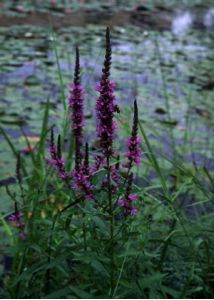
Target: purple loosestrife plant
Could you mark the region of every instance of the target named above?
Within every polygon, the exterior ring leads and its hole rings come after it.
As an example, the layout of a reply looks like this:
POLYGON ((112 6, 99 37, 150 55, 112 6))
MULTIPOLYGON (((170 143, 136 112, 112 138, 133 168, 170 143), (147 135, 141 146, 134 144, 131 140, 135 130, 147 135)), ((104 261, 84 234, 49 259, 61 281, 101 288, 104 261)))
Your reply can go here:
POLYGON ((133 206, 132 202, 136 200, 137 200, 137 194, 131 194, 132 185, 133 179, 133 173, 130 173, 129 178, 127 184, 126 192, 125 195, 124 199, 122 199, 118 200, 118 205, 124 208, 124 214, 125 216, 132 215, 136 215, 137 213, 137 209, 133 206))
POLYGON ((119 173, 120 165, 120 157, 118 154, 117 159, 117 161, 115 165, 111 167, 111 178, 113 182, 117 185, 119 185, 121 180, 120 179, 119 173))
MULTIPOLYGON (((111 190, 113 193, 117 191, 117 189, 121 183, 121 179, 119 174, 120 164, 120 158, 118 154, 117 159, 117 161, 115 165, 110 166, 110 172, 111 186, 111 190)), ((102 183, 102 185, 101 185, 103 189, 108 189, 108 180, 105 178, 102 183)))
MULTIPOLYGON (((24 252, 18 255, 14 265, 17 270, 16 277, 31 266, 36 268, 31 254, 36 255, 35 264, 42 254, 41 260, 45 262, 41 275, 35 277, 42 292, 43 297, 51 294, 51 289, 60 290, 73 278, 72 285, 79 287, 79 278, 86 283, 87 292, 93 296, 94 284, 92 279, 88 286, 88 279, 98 265, 107 270, 109 279, 104 275, 104 281, 97 280, 98 285, 101 295, 105 297, 114 298, 118 296, 118 274, 123 259, 121 255, 129 242, 128 234, 133 232, 129 221, 123 223, 117 211, 121 211, 125 218, 130 219, 138 213, 135 204, 138 195, 134 193, 132 166, 140 164, 141 155, 140 142, 138 134, 138 109, 136 100, 134 104, 134 116, 131 134, 127 142, 128 146, 125 159, 125 172, 121 167, 120 158, 114 146, 116 125, 114 119, 115 114, 118 110, 114 97, 115 82, 110 80, 111 55, 111 45, 109 27, 106 31, 106 51, 101 79, 97 86, 99 96, 96 102, 96 117, 97 123, 96 128, 98 147, 97 154, 93 159, 93 166, 89 162, 89 147, 87 142, 84 149, 84 137, 83 133, 84 121, 83 109, 84 105, 83 88, 80 81, 80 61, 78 48, 76 48, 76 58, 74 76, 68 101, 71 112, 72 130, 74 138, 75 154, 73 168, 69 169, 62 156, 61 149, 61 139, 59 134, 57 142, 55 142, 54 131, 52 127, 50 141, 48 162, 64 185, 58 189, 58 184, 54 190, 39 180, 36 172, 29 182, 29 197, 25 197, 29 202, 23 201, 23 208, 19 209, 15 205, 14 213, 10 215, 9 220, 19 233, 20 239, 25 239, 28 233, 28 244, 36 242, 41 250, 37 253, 34 249, 26 252, 24 247, 19 249, 24 252), (70 271, 68 279, 61 282, 56 280, 60 277, 55 269, 44 267, 51 266, 58 257, 58 247, 61 240, 60 247, 67 257, 74 257, 76 268, 70 268, 70 259, 63 261, 63 267, 70 271), (79 254, 91 255, 91 259, 97 259, 97 264, 90 264, 79 258, 79 254), (25 225, 22 212, 25 212, 25 217, 29 216, 29 227, 25 225), (44 234, 44 239, 38 239, 38 235, 41 229, 44 234), (43 186, 49 188, 43 193, 39 193, 43 186), (22 254, 21 270, 19 261, 22 254), (41 214, 44 210, 45 219, 41 214), (36 226, 30 226, 35 221, 36 226), (62 208, 61 201, 65 201, 62 208), (61 203, 56 203, 59 198, 61 203), (50 196, 54 196, 54 202, 50 196)), ((22 287, 13 283, 8 285, 12 292, 12 298, 22 294, 22 287), (13 289, 17 290, 13 294, 13 289)), ((21 188, 20 159, 17 165, 17 179, 21 188)))
POLYGON ((15 207, 15 212, 9 216, 8 220, 14 225, 14 227, 18 228, 20 232, 19 235, 22 239, 25 239, 27 237, 27 233, 24 231, 25 227, 25 223, 23 223, 22 219, 23 215, 22 212, 19 211, 15 205, 16 209, 15 207))
POLYGON ((54 132, 52 127, 51 132, 50 145, 49 150, 51 157, 52 158, 48 160, 48 163, 53 166, 56 171, 58 175, 62 180, 66 182, 66 183, 69 188, 69 183, 70 175, 66 172, 65 167, 65 162, 61 154, 61 141, 60 136, 59 134, 58 139, 57 148, 54 141, 54 132))
POLYGON ((74 190, 80 193, 83 193, 88 199, 92 199, 94 200, 93 190, 94 186, 90 184, 90 176, 86 174, 85 169, 83 165, 82 165, 80 166, 79 166, 78 170, 74 170, 72 173, 72 174, 74 178, 74 184, 73 186, 74 190))
POLYGON ((84 162, 84 166, 85 174, 88 175, 89 175, 90 171, 89 162, 89 147, 87 142, 85 145, 85 151, 84 162))
POLYGON ((97 135, 99 146, 99 151, 101 151, 101 155, 96 156, 96 164, 98 168, 103 165, 107 172, 107 178, 103 180, 102 187, 107 188, 108 200, 108 206, 110 225, 110 230, 109 234, 110 238, 110 259, 111 263, 110 280, 110 287, 111 293, 110 292, 111 297, 115 287, 115 277, 114 270, 115 272, 114 251, 114 210, 112 198, 114 190, 113 188, 111 175, 112 173, 112 167, 110 163, 110 158, 114 155, 113 146, 113 141, 115 134, 116 124, 114 120, 114 113, 119 111, 115 103, 115 95, 114 97, 115 82, 110 80, 111 54, 111 50, 110 31, 107 26, 106 33, 106 50, 104 62, 104 66, 102 70, 102 75, 100 83, 97 84, 96 88, 100 95, 96 103, 97 127, 97 135))
POLYGON ((134 215, 137 213, 137 209, 132 205, 132 201, 136 200, 137 199, 137 195, 135 194, 131 194, 131 190, 133 179, 133 173, 130 174, 131 168, 132 168, 134 164, 138 166, 140 165, 142 152, 140 148, 141 139, 139 138, 138 133, 138 109, 137 102, 135 99, 134 104, 134 113, 132 131, 131 135, 127 140, 128 148, 125 156, 128 160, 129 161, 125 163, 124 162, 123 167, 128 168, 127 175, 122 187, 126 187, 126 191, 125 198, 123 199, 117 200, 118 205, 124 207, 125 211, 124 212, 125 215, 134 215))
POLYGON ((109 79, 110 75, 111 59, 111 51, 110 32, 108 27, 106 33, 106 51, 104 63, 104 66, 102 70, 102 75, 100 83, 97 83, 96 89, 101 94, 97 100, 96 104, 97 126, 97 135, 100 149, 102 153, 100 160, 102 162, 103 157, 107 156, 109 157, 113 154, 112 145, 113 139, 115 135, 116 124, 114 120, 113 121, 114 114, 117 110, 115 103, 114 88, 115 90, 115 82, 109 79))
POLYGON ((74 76, 74 80, 71 86, 69 101, 69 106, 72 112, 71 118, 72 122, 72 128, 74 136, 75 142, 75 168, 77 171, 80 166, 81 162, 81 149, 83 141, 83 134, 84 118, 83 107, 84 99, 83 94, 84 96, 84 90, 81 84, 80 75, 79 49, 76 46, 76 58, 74 76))
POLYGON ((84 162, 78 167, 78 171, 76 168, 72 173, 74 181, 74 186, 73 186, 75 191, 82 193, 86 196, 87 199, 91 199, 94 200, 95 198, 93 192, 94 186, 90 183, 91 171, 90 173, 89 162, 89 154, 88 143, 86 143, 85 148, 84 162))
POLYGON ((65 162, 61 155, 60 138, 59 135, 58 142, 58 147, 55 146, 54 139, 54 134, 52 129, 51 133, 51 137, 50 150, 51 158, 49 162, 55 169, 61 179, 66 182, 68 189, 70 189, 70 179, 73 179, 73 187, 75 191, 82 198, 83 195, 90 199, 94 199, 93 192, 93 187, 90 182, 91 173, 89 170, 89 162, 88 158, 89 154, 88 148, 88 144, 86 142, 85 158, 84 163, 82 160, 83 156, 81 153, 81 149, 83 142, 83 100, 83 88, 80 84, 80 74, 79 51, 77 46, 76 48, 76 59, 74 76, 74 80, 72 85, 71 95, 69 98, 69 104, 71 111, 72 128, 75 140, 75 166, 74 170, 69 173, 67 173, 64 166, 65 162))
POLYGON ((12 214, 10 216, 8 220, 11 222, 13 222, 16 227, 21 228, 25 227, 25 225, 21 220, 21 219, 23 215, 20 211, 16 210, 18 211, 16 211, 12 214))
MULTIPOLYGON (((18 209, 18 205, 16 201, 15 200, 14 207, 14 213, 9 216, 8 221, 15 227, 19 229, 19 236, 23 239, 25 239, 27 237, 27 233, 25 231, 26 224, 23 222, 23 213, 18 209)), ((21 189, 21 195, 23 199, 24 197, 23 188, 22 184, 21 167, 21 157, 19 153, 17 157, 16 168, 16 177, 19 185, 21 189)))
POLYGON ((131 136, 127 139, 127 143, 128 149, 126 153, 126 156, 128 160, 128 162, 123 164, 123 167, 128 168, 129 171, 133 165, 134 164, 138 166, 140 165, 141 161, 142 152, 140 146, 141 140, 139 136, 138 135, 138 109, 137 102, 135 99, 134 104, 134 114, 132 131, 131 136))

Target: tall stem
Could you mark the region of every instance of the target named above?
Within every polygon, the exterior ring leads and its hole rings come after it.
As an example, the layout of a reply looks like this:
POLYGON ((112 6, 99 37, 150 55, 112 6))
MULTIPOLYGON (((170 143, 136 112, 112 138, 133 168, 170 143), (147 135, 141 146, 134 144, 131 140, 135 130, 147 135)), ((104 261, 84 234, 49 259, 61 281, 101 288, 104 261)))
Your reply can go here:
MULTIPOLYGON (((87 251, 87 231, 85 222, 84 220, 83 227, 83 237, 84 247, 84 251, 87 251)), ((85 217, 85 213, 83 213, 83 219, 85 217)))
POLYGON ((110 224, 110 257, 111 263, 110 282, 110 297, 112 297, 114 289, 114 212, 112 200, 112 196, 111 179, 110 159, 109 155, 108 154, 107 157, 107 175, 108 193, 109 208, 110 224))
MULTIPOLYGON (((59 211, 55 216, 53 221, 52 225, 48 239, 48 255, 47 260, 48 266, 51 262, 52 250, 53 236, 55 227, 58 217, 60 213, 59 211)), ((51 271, 49 267, 49 265, 48 268, 45 275, 45 291, 46 295, 50 293, 51 274, 51 271)))

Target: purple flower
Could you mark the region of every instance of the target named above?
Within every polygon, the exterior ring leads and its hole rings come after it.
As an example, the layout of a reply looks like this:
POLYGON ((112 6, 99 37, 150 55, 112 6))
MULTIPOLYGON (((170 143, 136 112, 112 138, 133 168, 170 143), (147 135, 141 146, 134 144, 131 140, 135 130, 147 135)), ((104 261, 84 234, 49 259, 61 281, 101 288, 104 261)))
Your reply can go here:
POLYGON ((97 127, 97 135, 99 143, 100 148, 102 151, 104 156, 110 156, 113 154, 112 147, 113 138, 115 137, 116 124, 113 119, 114 114, 117 110, 115 103, 115 96, 113 95, 115 87, 115 82, 109 79, 110 75, 111 59, 111 48, 110 35, 109 28, 107 28, 106 33, 106 51, 104 63, 104 66, 102 70, 102 77, 100 83, 97 83, 96 88, 100 95, 96 103, 97 127))
POLYGON ((90 172, 89 161, 89 150, 88 143, 86 143, 85 148, 84 162, 76 169, 72 172, 74 183, 73 187, 75 191, 79 192, 86 196, 86 198, 95 200, 93 193, 94 186, 90 183, 91 171, 90 172))
POLYGON ((27 233, 25 232, 20 232, 19 236, 23 239, 26 239, 27 237, 27 233))
POLYGON ((110 155, 112 154, 112 142, 114 137, 115 137, 114 133, 116 128, 116 124, 113 120, 115 110, 115 106, 114 102, 115 98, 113 95, 113 91, 115 86, 114 82, 107 79, 100 84, 99 85, 99 89, 100 95, 98 99, 96 104, 97 122, 97 136, 98 136, 101 149, 105 151, 103 152, 110 155))
POLYGON ((83 100, 84 91, 83 87, 79 84, 72 83, 70 92, 71 96, 69 98, 69 105, 72 111, 72 117, 71 115, 72 123, 72 127, 74 135, 74 136, 78 138, 78 140, 82 142, 82 132, 84 119, 83 112, 83 106, 84 98, 83 100))
POLYGON ((52 158, 48 160, 48 163, 53 166, 53 167, 56 171, 59 177, 68 184, 68 180, 70 179, 70 175, 65 171, 65 162, 63 158, 61 156, 61 143, 60 134, 58 137, 58 141, 57 148, 54 142, 54 132, 52 127, 51 132, 51 137, 49 150, 51 157, 52 158))
POLYGON ((120 157, 118 154, 117 159, 117 163, 113 166, 111 168, 111 178, 116 185, 118 186, 118 184, 120 184, 121 179, 119 175, 120 163, 120 157))
POLYGON ((130 201, 134 201, 137 200, 137 196, 138 198, 137 194, 129 194, 129 199, 130 201))
MULTIPOLYGON (((13 223, 13 225, 21 230, 23 230, 25 227, 25 223, 23 223, 22 219, 23 215, 21 211, 16 210, 13 214, 10 215, 8 219, 9 221, 9 222, 13 223)), ((21 231, 20 234, 19 234, 21 238, 25 239, 27 236, 27 234, 23 231, 21 231)))
POLYGON ((133 162, 138 166, 139 166, 141 162, 141 158, 142 152, 140 148, 141 140, 141 138, 137 136, 133 136, 127 139, 128 152, 127 150, 126 154, 127 159, 128 157, 129 162, 130 163, 123 166, 128 166, 129 164, 133 162))
POLYGON ((76 49, 76 58, 74 76, 74 80, 71 86, 69 101, 69 106, 72 112, 71 118, 72 122, 72 126, 75 142, 75 167, 77 170, 81 163, 81 148, 83 141, 83 136, 84 116, 83 112, 84 94, 84 90, 80 82, 80 71, 79 54, 79 50, 77 46, 76 49))
POLYGON ((124 214, 125 216, 132 215, 136 215, 137 213, 137 209, 133 206, 132 202, 137 200, 137 194, 131 194, 131 190, 133 178, 133 174, 131 173, 129 177, 129 179, 127 185, 126 193, 124 199, 121 199, 117 201, 118 205, 124 208, 124 214))
POLYGON ((138 109, 136 99, 134 102, 134 114, 132 131, 131 135, 127 140, 128 151, 126 153, 126 157, 128 158, 128 162, 124 164, 122 166, 130 169, 132 167, 133 163, 139 166, 141 162, 141 158, 142 152, 140 146, 141 142, 141 138, 139 137, 138 136, 138 109))
POLYGON ((104 167, 105 163, 105 157, 100 155, 97 155, 93 158, 95 159, 95 163, 90 167, 90 170, 92 174, 96 172, 101 168, 104 167))
POLYGON ((14 214, 10 215, 8 219, 10 222, 14 222, 18 224, 20 222, 21 218, 23 215, 20 211, 16 211, 14 214))
POLYGON ((136 215, 137 213, 137 209, 136 208, 132 208, 131 211, 131 215, 136 215))
POLYGON ((117 167, 113 166, 112 168, 111 166, 111 177, 113 181, 117 184, 121 183, 120 182, 120 175, 119 177, 118 171, 119 171, 117 167))
POLYGON ((125 201, 124 199, 120 199, 119 201, 118 199, 118 205, 122 207, 124 207, 126 202, 125 201))
POLYGON ((72 173, 74 181, 74 183, 73 187, 75 191, 82 193, 89 199, 93 199, 94 201, 94 197, 93 193, 94 187, 90 182, 90 175, 87 175, 85 171, 86 171, 84 166, 82 164, 78 169, 78 170, 75 169, 72 173))

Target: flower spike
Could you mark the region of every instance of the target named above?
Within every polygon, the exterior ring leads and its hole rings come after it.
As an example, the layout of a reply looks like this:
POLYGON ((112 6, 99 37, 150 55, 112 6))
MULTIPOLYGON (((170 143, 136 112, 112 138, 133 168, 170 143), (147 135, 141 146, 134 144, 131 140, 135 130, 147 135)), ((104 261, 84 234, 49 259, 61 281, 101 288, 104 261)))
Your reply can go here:
POLYGON ((58 139, 57 147, 55 146, 54 135, 54 131, 52 127, 51 129, 51 134, 49 151, 51 156, 51 159, 48 160, 49 164, 53 166, 57 173, 60 178, 65 181, 68 186, 69 186, 68 181, 70 177, 68 173, 66 172, 64 164, 65 164, 64 160, 61 156, 61 139, 59 134, 58 139))
POLYGON ((20 186, 22 182, 21 169, 21 156, 19 152, 17 156, 16 167, 16 177, 18 181, 18 182, 20 186))
POLYGON ((79 49, 77 45, 76 47, 76 59, 75 63, 74 78, 74 83, 75 85, 79 85, 80 83, 80 64, 79 53, 79 49))
POLYGON ((99 143, 100 148, 103 156, 111 156, 113 153, 112 147, 113 139, 115 135, 114 133, 116 128, 116 125, 113 119, 116 111, 116 107, 114 103, 115 101, 115 96, 113 95, 115 87, 115 82, 109 79, 110 75, 111 59, 111 50, 110 31, 107 26, 106 33, 106 52, 104 61, 104 65, 102 71, 102 76, 100 82, 96 85, 97 91, 101 94, 97 100, 96 104, 97 126, 97 135, 99 143))
POLYGON ((59 133, 57 143, 57 156, 60 160, 62 156, 61 151, 61 136, 59 133))
POLYGON ((69 100, 69 105, 71 109, 72 113, 71 119, 72 121, 72 128, 74 136, 75 142, 75 168, 78 169, 81 163, 81 159, 82 157, 81 153, 81 149, 83 141, 83 129, 84 123, 83 104, 84 100, 83 98, 84 90, 81 84, 80 73, 79 51, 78 47, 76 47, 76 58, 75 62, 74 79, 72 84, 71 85, 70 95, 69 100))
POLYGON ((126 216, 131 215, 135 215, 137 214, 137 210, 132 204, 133 201, 137 200, 137 194, 131 194, 132 185, 133 179, 133 173, 130 173, 129 178, 127 184, 126 192, 125 197, 124 199, 120 199, 118 202, 118 205, 124 208, 124 215, 126 216))
POLYGON ((132 165, 135 164, 138 166, 139 166, 141 162, 141 158, 142 152, 140 146, 141 140, 139 136, 138 135, 138 109, 137 102, 135 99, 134 104, 134 113, 132 131, 131 135, 127 140, 128 150, 126 154, 126 156, 128 159, 128 163, 123 164, 123 166, 129 169, 131 169, 132 165))

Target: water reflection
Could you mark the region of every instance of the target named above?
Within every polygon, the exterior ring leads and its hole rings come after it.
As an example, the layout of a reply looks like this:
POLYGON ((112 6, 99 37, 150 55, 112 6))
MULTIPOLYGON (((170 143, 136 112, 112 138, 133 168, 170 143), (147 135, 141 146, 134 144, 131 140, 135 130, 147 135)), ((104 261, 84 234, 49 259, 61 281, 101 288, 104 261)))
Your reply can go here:
POLYGON ((204 25, 208 28, 214 28, 214 8, 212 8, 208 10, 204 17, 204 25))
POLYGON ((175 18, 172 22, 172 32, 176 34, 181 34, 188 30, 192 26, 193 22, 193 15, 188 11, 186 11, 176 17, 175 18))

